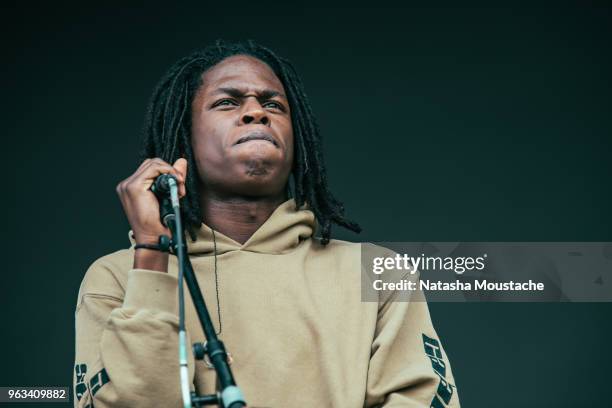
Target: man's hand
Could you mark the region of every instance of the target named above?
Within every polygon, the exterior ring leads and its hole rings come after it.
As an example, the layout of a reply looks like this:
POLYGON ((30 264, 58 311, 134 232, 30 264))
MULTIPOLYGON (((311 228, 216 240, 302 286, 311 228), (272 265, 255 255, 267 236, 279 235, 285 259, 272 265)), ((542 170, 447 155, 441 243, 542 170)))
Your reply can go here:
MULTIPOLYGON (((156 197, 150 188, 157 177, 162 174, 171 174, 177 178, 180 198, 186 195, 185 182, 187 171, 187 161, 181 158, 171 165, 158 158, 145 160, 135 172, 117 185, 116 190, 134 234, 135 239, 138 244, 157 244, 160 235, 171 235, 170 231, 161 223, 159 203, 156 197)), ((134 268, 150 269, 165 272, 167 271, 168 254, 153 250, 137 249, 134 261, 134 268)))

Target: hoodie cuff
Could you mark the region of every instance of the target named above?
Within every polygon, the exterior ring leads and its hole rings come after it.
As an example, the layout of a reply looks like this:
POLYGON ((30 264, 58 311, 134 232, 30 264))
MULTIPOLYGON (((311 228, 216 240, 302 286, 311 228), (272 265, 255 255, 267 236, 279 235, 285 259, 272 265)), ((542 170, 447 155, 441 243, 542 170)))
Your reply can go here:
POLYGON ((163 311, 177 315, 178 311, 177 289, 178 281, 177 277, 172 276, 167 273, 142 269, 133 269, 128 272, 127 286, 123 306, 124 308, 147 309, 163 311))

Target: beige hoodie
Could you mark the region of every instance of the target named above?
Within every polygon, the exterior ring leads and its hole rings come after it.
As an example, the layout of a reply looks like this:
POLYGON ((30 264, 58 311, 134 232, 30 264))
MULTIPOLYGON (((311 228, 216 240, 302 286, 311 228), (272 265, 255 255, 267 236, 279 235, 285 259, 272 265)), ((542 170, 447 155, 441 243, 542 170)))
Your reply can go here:
MULTIPOLYGON (((216 231, 218 286, 218 304, 214 273, 215 257, 211 229, 203 224, 195 243, 189 242, 190 258, 215 326, 233 358, 232 371, 250 407, 326 407, 347 408, 370 407, 460 407, 450 366, 432 325, 426 302, 400 302, 386 297, 378 302, 362 302, 361 297, 360 245, 332 239, 326 247, 312 237, 315 221, 312 211, 295 209, 295 201, 289 200, 280 206, 246 243, 240 244, 216 231), (218 318, 217 305, 220 309, 221 325, 218 318)), ((170 256, 169 273, 132 269, 134 250, 130 248, 102 257, 93 263, 83 278, 76 308, 76 349, 74 379, 74 407, 182 407, 178 362, 177 258, 170 256)), ((194 389, 201 395, 215 392, 215 372, 200 361, 195 362, 190 352, 190 374, 194 389)), ((190 343, 204 341, 204 337, 186 287, 186 325, 190 343)))

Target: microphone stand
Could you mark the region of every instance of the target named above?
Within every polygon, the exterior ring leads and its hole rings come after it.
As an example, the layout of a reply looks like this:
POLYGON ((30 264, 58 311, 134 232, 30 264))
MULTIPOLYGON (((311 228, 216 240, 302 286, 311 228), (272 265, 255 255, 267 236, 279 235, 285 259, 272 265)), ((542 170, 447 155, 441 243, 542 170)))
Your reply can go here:
POLYGON ((172 234, 171 246, 178 259, 179 270, 178 277, 179 319, 179 355, 181 382, 181 386, 184 408, 200 407, 202 405, 212 405, 217 404, 224 408, 241 408, 246 406, 241 390, 237 386, 228 362, 228 355, 222 341, 218 339, 202 294, 190 261, 188 257, 181 217, 176 179, 168 175, 162 175, 157 178, 151 189, 156 195, 160 202, 160 215, 163 222, 170 230, 172 234), (187 285, 206 339, 205 343, 194 343, 193 350, 195 359, 202 360, 207 356, 216 371, 219 389, 216 394, 199 396, 195 392, 191 393, 188 375, 183 284, 183 278, 187 285))

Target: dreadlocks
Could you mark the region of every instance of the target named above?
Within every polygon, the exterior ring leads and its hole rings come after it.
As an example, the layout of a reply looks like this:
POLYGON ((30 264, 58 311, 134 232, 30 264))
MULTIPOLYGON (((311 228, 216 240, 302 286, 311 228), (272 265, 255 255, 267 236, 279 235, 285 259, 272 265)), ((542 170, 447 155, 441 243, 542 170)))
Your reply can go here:
POLYGON ((295 198, 298 209, 306 202, 314 214, 321 228, 321 241, 324 245, 329 242, 332 222, 355 232, 362 231, 359 225, 345 218, 343 204, 335 198, 328 188, 319 129, 298 74, 288 60, 278 57, 270 50, 252 41, 229 44, 219 40, 215 44, 177 61, 163 77, 154 90, 145 117, 142 159, 158 157, 171 164, 182 156, 188 161, 188 171, 186 179, 186 195, 182 200, 183 217, 192 240, 195 240, 195 231, 202 226, 195 159, 191 144, 191 107, 195 93, 201 85, 203 73, 226 58, 235 55, 247 55, 252 56, 268 64, 284 86, 290 106, 295 143, 294 162, 292 172, 293 186, 286 191, 295 198))

